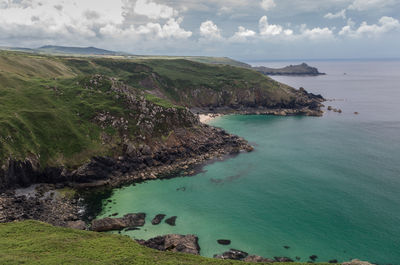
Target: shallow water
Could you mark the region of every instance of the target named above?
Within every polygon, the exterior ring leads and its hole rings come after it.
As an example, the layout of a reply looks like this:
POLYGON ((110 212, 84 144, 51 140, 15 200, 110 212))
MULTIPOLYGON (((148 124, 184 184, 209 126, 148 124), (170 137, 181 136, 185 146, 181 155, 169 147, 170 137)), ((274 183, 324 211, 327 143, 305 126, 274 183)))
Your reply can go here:
POLYGON ((307 261, 310 255, 317 254, 319 262, 334 259, 341 261, 357 258, 379 263, 400 264, 400 142, 400 61, 378 62, 354 62, 312 62, 323 72, 327 72, 328 76, 310 77, 279 77, 275 79, 296 87, 302 86, 315 93, 320 93, 327 98, 336 100, 325 104, 343 109, 343 114, 329 112, 323 118, 307 117, 227 116, 213 120, 213 124, 245 138, 256 147, 255 151, 205 166, 204 172, 192 177, 152 181, 115 190, 111 198, 113 203, 104 202, 104 210, 98 217, 104 217, 116 212, 120 215, 135 212, 147 212, 147 225, 139 231, 131 231, 124 233, 133 237, 146 239, 166 233, 195 234, 200 237, 201 255, 208 256, 225 251, 231 247, 267 257, 279 256, 300 257, 302 261, 307 261), (164 223, 153 227, 149 221, 158 213, 178 217, 176 226, 172 227, 164 223), (232 239, 232 246, 219 246, 216 239, 232 239), (291 246, 287 250, 282 246, 291 246))

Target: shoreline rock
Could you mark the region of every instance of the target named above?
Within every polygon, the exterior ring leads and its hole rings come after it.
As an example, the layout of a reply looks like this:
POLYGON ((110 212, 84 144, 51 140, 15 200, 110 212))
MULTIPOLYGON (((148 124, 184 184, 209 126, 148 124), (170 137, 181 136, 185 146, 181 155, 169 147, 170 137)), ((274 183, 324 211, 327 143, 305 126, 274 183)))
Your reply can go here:
POLYGON ((139 213, 135 214, 127 214, 125 215, 121 218, 109 218, 109 217, 101 219, 93 220, 91 224, 91 230, 98 232, 103 232, 117 230, 121 230, 125 228, 131 228, 135 227, 144 226, 146 214, 144 213, 139 213))
POLYGON ((194 235, 188 235, 168 234, 170 235, 160 236, 147 240, 137 240, 138 243, 144 246, 162 251, 168 251, 184 253, 199 255, 200 253, 200 248, 198 242, 198 237, 194 235))
POLYGON ((164 214, 159 214, 155 216, 152 221, 151 220, 152 225, 157 225, 161 223, 161 221, 167 216, 164 214))
POLYGON ((169 224, 171 226, 175 226, 176 224, 176 222, 177 216, 172 216, 174 217, 171 217, 165 220, 165 223, 169 224))

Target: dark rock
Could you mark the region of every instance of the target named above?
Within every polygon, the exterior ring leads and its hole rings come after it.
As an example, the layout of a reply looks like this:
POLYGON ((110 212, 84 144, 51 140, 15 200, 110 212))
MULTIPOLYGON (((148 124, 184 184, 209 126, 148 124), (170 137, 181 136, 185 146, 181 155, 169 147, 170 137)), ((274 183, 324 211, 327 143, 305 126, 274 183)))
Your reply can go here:
POLYGON ((217 240, 218 243, 222 245, 230 245, 231 244, 231 240, 221 239, 217 240))
POLYGON ((116 230, 120 230, 126 227, 128 227, 127 226, 124 221, 120 218, 105 218, 103 219, 98 220, 94 220, 92 221, 92 225, 91 227, 93 231, 100 232, 116 230))
POLYGON ((222 253, 224 254, 218 255, 214 255, 214 258, 223 259, 240 260, 246 259, 245 258, 249 255, 246 252, 234 249, 230 249, 229 251, 222 253))
POLYGON ((165 217, 167 215, 163 214, 158 214, 158 216, 157 214, 151 222, 153 225, 157 225, 161 223, 161 222, 165 217))
POLYGON ((275 260, 254 255, 249 255, 251 256, 248 256, 241 261, 247 262, 260 263, 271 263, 275 262, 275 260))
POLYGON ((313 261, 314 261, 319 257, 316 255, 311 255, 309 258, 313 261))
POLYGON ((129 227, 124 230, 126 231, 133 231, 140 230, 140 228, 138 227, 129 227))
POLYGON ((280 262, 294 262, 291 258, 285 257, 274 257, 275 261, 280 262))
POLYGON ((334 264, 338 263, 338 260, 336 259, 332 259, 334 260, 330 260, 329 263, 334 263, 334 264))
POLYGON ((289 246, 282 246, 286 249, 289 249, 291 247, 289 246))
POLYGON ((141 244, 148 247, 162 251, 166 251, 179 252, 191 254, 199 255, 200 249, 198 242, 198 238, 193 235, 183 235, 171 234, 169 235, 156 237, 145 241, 137 241, 141 244))
POLYGON ((119 230, 123 229, 127 227, 133 227, 142 226, 145 224, 145 220, 146 214, 142 213, 139 213, 135 214, 128 214, 121 218, 106 218, 92 221, 92 230, 98 232, 110 231, 115 230, 119 230))
POLYGON ((110 215, 114 217, 118 215, 118 213, 113 213, 114 214, 110 215))
POLYGON ((165 223, 170 224, 168 225, 175 226, 176 224, 176 222, 177 216, 172 216, 174 217, 171 217, 165 220, 165 223))
POLYGON ((301 257, 296 256, 295 258, 297 261, 301 260, 301 257))

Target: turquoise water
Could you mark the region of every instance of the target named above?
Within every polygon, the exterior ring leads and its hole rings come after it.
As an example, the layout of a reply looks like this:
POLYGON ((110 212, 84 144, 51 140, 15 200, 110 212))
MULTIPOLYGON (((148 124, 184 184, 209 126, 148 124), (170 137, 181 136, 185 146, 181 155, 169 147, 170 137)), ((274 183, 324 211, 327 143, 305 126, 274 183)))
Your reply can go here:
POLYGON ((382 264, 400 264, 400 108, 398 102, 400 98, 400 62, 378 62, 317 62, 319 69, 329 74, 324 77, 280 77, 276 79, 296 87, 303 86, 307 89, 336 100, 325 104, 342 108, 344 114, 328 113, 323 117, 227 116, 213 120, 213 124, 245 138, 255 147, 255 151, 204 166, 204 171, 196 176, 152 181, 115 190, 110 198, 114 203, 107 204, 99 217, 104 217, 116 212, 120 215, 135 212, 144 212, 148 214, 147 225, 139 231, 131 231, 124 233, 133 237, 146 239, 166 233, 195 234, 200 237, 201 254, 208 257, 232 247, 267 257, 279 256, 300 257, 302 261, 307 261, 310 255, 316 254, 321 262, 336 259, 343 261, 358 258, 382 264), (178 216, 176 228, 163 223, 153 227, 149 221, 158 213, 178 216), (216 239, 232 239, 232 246, 219 246, 216 239), (354 115, 353 111, 358 111, 361 115, 354 115), (291 246, 288 250, 282 246, 291 246))

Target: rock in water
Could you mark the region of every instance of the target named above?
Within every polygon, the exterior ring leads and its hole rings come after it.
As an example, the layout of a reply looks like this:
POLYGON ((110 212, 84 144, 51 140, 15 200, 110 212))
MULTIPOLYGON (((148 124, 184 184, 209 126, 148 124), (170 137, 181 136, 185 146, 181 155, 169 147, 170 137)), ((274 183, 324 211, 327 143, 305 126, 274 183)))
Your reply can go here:
POLYGON ((229 251, 222 253, 224 254, 218 255, 214 255, 214 258, 223 259, 240 260, 246 259, 245 258, 249 255, 246 252, 234 249, 230 249, 229 251))
POLYGON ((171 234, 169 235, 156 237, 145 241, 137 241, 142 245, 155 249, 162 251, 168 251, 185 253, 199 255, 200 249, 198 242, 198 238, 194 235, 183 235, 171 234))
POLYGON ((97 220, 93 220, 92 223, 92 230, 98 232, 102 232, 116 230, 120 230, 126 227, 126 225, 122 219, 120 218, 105 218, 103 219, 97 220))
POLYGON ((168 225, 175 226, 176 224, 176 222, 177 216, 172 216, 174 217, 171 217, 165 220, 165 223, 170 224, 168 225))
POLYGON ((231 240, 221 239, 217 240, 218 243, 222 245, 230 245, 231 244, 231 240))
POLYGON ((345 262, 341 264, 343 265, 376 265, 365 261, 361 261, 357 259, 355 259, 350 262, 345 262))
POLYGON ((248 262, 259 263, 271 263, 275 262, 275 260, 255 255, 250 255, 243 259, 244 262, 248 262))
POLYGON ((120 230, 129 227, 133 227, 142 226, 145 224, 145 220, 146 214, 144 213, 138 213, 136 214, 128 214, 121 218, 106 218, 92 221, 92 230, 98 232, 110 231, 115 230, 120 230))
POLYGON ((158 216, 157 214, 151 222, 153 225, 157 225, 161 223, 161 222, 165 217, 167 215, 163 214, 158 214, 158 216))
POLYGON ((316 255, 311 255, 309 258, 313 261, 314 261, 319 257, 316 255))
POLYGON ((293 260, 287 257, 274 257, 275 261, 280 262, 294 262, 293 260))
POLYGON ((334 264, 338 263, 338 260, 334 259, 332 260, 330 260, 329 263, 336 263, 334 264))

